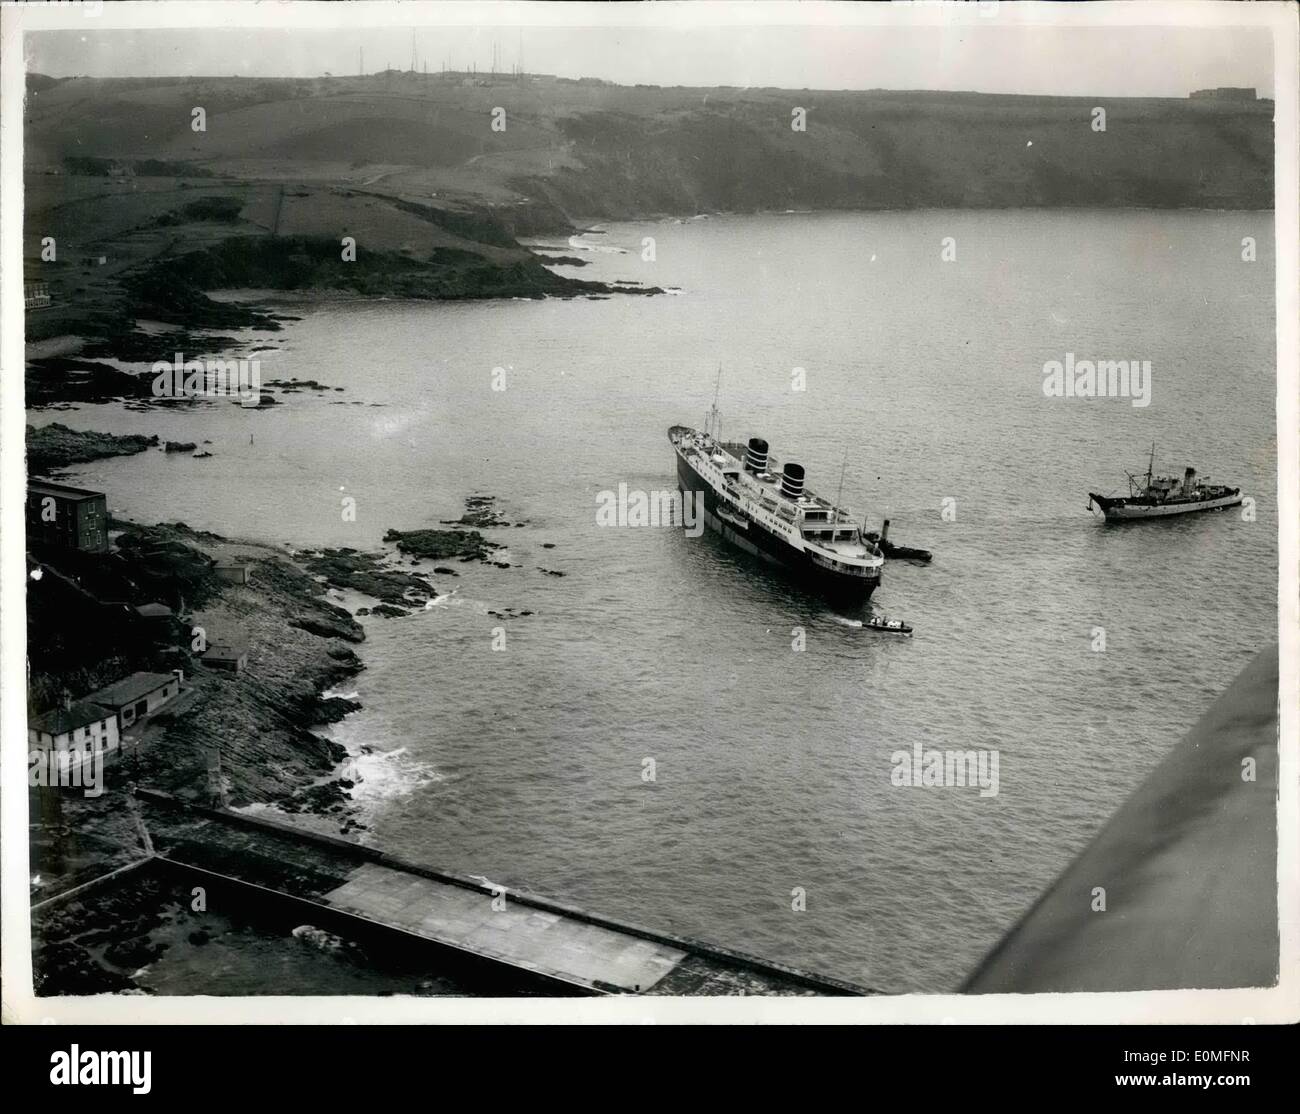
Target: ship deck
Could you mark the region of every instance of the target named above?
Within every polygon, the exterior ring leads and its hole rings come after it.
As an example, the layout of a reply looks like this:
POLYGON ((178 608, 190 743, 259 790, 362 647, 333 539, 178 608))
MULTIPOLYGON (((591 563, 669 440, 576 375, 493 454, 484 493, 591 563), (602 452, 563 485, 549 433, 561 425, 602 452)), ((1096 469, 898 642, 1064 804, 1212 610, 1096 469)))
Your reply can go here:
MULTIPOLYGON (((874 547, 861 540, 860 523, 845 509, 837 506, 806 486, 799 500, 792 499, 781 491, 780 460, 769 452, 766 479, 762 479, 745 469, 743 461, 747 446, 743 443, 714 441, 712 445, 729 459, 722 466, 724 471, 737 471, 740 490, 747 496, 778 515, 793 528, 797 526, 799 513, 823 511, 827 516, 825 521, 804 519, 800 533, 803 544, 813 551, 834 558, 845 558, 858 561, 871 558, 875 553, 874 547), (854 533, 848 537, 818 537, 818 533, 843 533, 850 530, 854 533)), ((701 437, 695 430, 682 430, 693 438, 701 437)), ((697 447, 696 451, 703 455, 702 449, 697 447)))

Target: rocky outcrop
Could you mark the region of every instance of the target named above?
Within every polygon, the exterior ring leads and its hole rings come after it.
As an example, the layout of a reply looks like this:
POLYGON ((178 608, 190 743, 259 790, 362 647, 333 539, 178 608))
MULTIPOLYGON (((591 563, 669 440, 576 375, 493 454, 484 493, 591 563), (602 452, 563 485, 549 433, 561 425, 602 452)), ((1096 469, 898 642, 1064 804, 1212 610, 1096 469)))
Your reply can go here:
POLYGON ((139 453, 159 444, 158 436, 122 435, 74 430, 58 422, 42 427, 27 426, 28 471, 33 474, 42 474, 50 471, 109 457, 139 453))
POLYGON ((389 529, 382 540, 395 545, 403 553, 423 559, 439 560, 456 557, 466 560, 486 560, 492 551, 500 548, 499 544, 486 540, 478 531, 456 529, 442 530, 428 529, 405 531, 389 529))

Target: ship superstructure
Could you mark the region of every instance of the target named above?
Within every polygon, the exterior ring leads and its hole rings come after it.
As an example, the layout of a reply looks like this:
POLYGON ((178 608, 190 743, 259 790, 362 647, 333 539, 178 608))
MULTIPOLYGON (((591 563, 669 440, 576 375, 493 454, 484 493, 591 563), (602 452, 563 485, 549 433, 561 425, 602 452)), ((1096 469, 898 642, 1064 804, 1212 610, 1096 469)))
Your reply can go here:
POLYGON ((701 492, 706 524, 736 546, 785 568, 805 584, 831 595, 865 601, 879 584, 885 559, 879 547, 865 535, 861 524, 844 508, 816 494, 805 485, 805 469, 792 461, 781 467, 763 438, 751 437, 746 443, 724 442, 713 432, 673 425, 668 434, 676 454, 679 485, 683 492, 701 492))

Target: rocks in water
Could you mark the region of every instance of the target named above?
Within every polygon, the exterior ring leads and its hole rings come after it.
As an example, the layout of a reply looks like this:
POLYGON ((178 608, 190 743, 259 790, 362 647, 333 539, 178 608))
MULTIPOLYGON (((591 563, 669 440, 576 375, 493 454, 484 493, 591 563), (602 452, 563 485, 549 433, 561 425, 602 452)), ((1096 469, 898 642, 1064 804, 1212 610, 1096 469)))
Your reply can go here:
POLYGON ((407 531, 389 529, 383 538, 385 542, 395 544, 402 553, 432 560, 458 557, 462 560, 485 560, 493 550, 501 548, 498 544, 489 541, 476 531, 459 529, 439 530, 430 529, 407 531))
POLYGON ((465 499, 465 513, 458 520, 442 520, 443 525, 460 525, 484 528, 510 525, 495 508, 495 495, 471 495, 465 499))
POLYGON ((437 591, 426 577, 385 567, 385 555, 361 553, 350 548, 325 549, 317 554, 304 555, 303 562, 308 570, 335 588, 355 590, 365 595, 396 605, 404 604, 407 592, 413 592, 425 598, 438 596, 437 591))
POLYGON ((537 253, 541 255, 544 261, 547 266, 564 266, 579 267, 589 265, 590 261, 573 256, 565 255, 562 254, 558 255, 540 252, 537 253))
POLYGON ((332 390, 339 391, 345 390, 340 387, 332 388, 313 379, 300 380, 295 377, 288 380, 269 380, 264 385, 270 387, 279 387, 283 393, 291 393, 306 390, 319 391, 323 392, 332 390))
POLYGON ((548 569, 540 566, 536 567, 545 574, 554 577, 563 577, 567 575, 564 571, 548 569))
POLYGON ((39 428, 28 425, 26 438, 29 472, 36 474, 118 455, 136 454, 159 444, 158 436, 120 435, 74 430, 58 422, 39 428))
POLYGON ((542 543, 541 547, 545 549, 555 549, 555 543, 542 543))
POLYGON ((168 453, 188 452, 192 452, 197 448, 196 443, 192 442, 177 442, 167 441, 164 445, 164 451, 168 453))
POLYGON ((471 495, 465 501, 465 512, 458 520, 442 520, 443 525, 471 526, 480 528, 507 527, 522 528, 528 524, 523 521, 512 523, 506 520, 496 508, 495 503, 496 497, 492 495, 471 495))
MULTIPOLYGON (((359 702, 338 696, 328 697, 321 696, 316 698, 309 714, 314 723, 323 724, 330 724, 338 722, 346 716, 360 709, 362 706, 359 702)), ((351 788, 350 781, 343 788, 351 788)))
POLYGON ((443 566, 437 566, 432 570, 436 574, 455 576, 459 576, 459 573, 449 567, 443 566))
POLYGON ((200 459, 211 458, 214 454, 207 451, 203 451, 194 454, 192 459, 200 459))
POLYGON ((371 613, 378 616, 390 618, 409 616, 410 612, 406 609, 385 603, 380 603, 373 608, 371 613))
MULTIPOLYGON (((35 409, 61 402, 100 403, 123 399, 152 400, 152 376, 121 371, 110 365, 91 360, 58 356, 28 360, 26 365, 25 394, 28 407, 35 409)), ((122 355, 123 359, 131 359, 131 355, 122 355)))

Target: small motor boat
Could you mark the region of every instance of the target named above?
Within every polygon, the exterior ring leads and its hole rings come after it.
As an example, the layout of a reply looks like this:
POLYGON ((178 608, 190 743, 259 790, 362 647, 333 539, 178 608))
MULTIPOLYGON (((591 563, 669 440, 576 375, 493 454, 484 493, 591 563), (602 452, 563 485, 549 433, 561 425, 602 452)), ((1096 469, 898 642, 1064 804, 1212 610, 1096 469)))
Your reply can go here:
POLYGON ((885 633, 904 635, 911 635, 914 628, 900 620, 886 618, 882 616, 873 616, 864 622, 864 627, 885 633))

